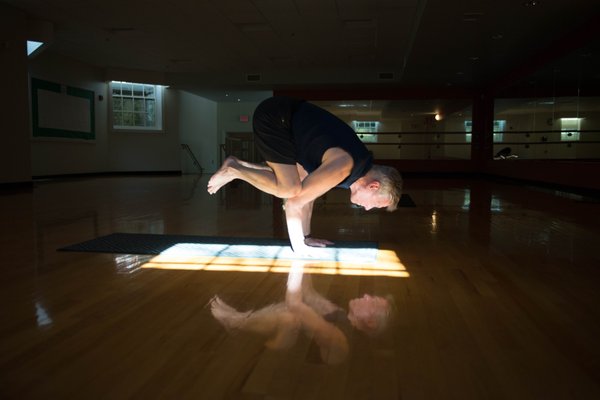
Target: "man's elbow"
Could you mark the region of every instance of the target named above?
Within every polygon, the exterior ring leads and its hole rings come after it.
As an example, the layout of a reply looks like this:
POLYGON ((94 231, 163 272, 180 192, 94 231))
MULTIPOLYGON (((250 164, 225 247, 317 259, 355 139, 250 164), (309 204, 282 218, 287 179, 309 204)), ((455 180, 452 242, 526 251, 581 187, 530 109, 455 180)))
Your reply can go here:
POLYGON ((285 199, 289 199, 293 198, 297 196, 301 193, 302 187, 301 185, 293 185, 295 186, 291 186, 279 189, 278 193, 278 197, 285 199))
POLYGON ((299 197, 292 197, 287 199, 285 203, 285 208, 287 214, 288 212, 288 215, 297 215, 301 214, 305 204, 299 197))

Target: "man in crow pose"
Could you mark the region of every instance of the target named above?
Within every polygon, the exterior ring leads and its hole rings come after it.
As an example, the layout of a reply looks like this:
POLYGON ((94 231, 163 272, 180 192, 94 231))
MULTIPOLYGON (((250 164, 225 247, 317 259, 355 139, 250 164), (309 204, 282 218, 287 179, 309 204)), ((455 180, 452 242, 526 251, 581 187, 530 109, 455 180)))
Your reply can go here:
POLYGON ((249 163, 230 156, 208 182, 208 192, 213 195, 223 186, 235 179, 240 179, 269 194, 284 199, 286 219, 290 241, 294 252, 303 255, 311 255, 311 247, 323 247, 332 243, 326 240, 310 238, 310 225, 314 200, 335 187, 349 189, 351 202, 368 210, 374 208, 385 208, 389 211, 395 210, 401 194, 402 178, 395 168, 372 164, 372 156, 349 125, 332 114, 306 101, 284 97, 272 97, 259 104, 253 116, 253 129, 258 150, 266 161, 266 165, 249 163))

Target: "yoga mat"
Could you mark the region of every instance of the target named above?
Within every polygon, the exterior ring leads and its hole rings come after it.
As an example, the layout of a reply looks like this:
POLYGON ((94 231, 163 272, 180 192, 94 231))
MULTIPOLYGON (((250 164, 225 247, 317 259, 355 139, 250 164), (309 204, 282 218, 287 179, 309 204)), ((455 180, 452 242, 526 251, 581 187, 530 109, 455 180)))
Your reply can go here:
POLYGON ((401 196, 400 201, 399 199, 398 207, 416 207, 416 205, 410 196, 410 195, 403 193, 401 196))
MULTIPOLYGON (((261 238, 218 237, 181 235, 123 233, 114 233, 58 249, 60 251, 90 252, 120 254, 171 255, 190 257, 221 257, 244 258, 286 259, 302 259, 293 253, 288 240, 261 238)), ((317 258, 301 258, 308 260, 337 261, 343 262, 364 263, 374 262, 377 258, 378 246, 376 242, 339 241, 333 246, 325 248, 315 248, 317 258)))

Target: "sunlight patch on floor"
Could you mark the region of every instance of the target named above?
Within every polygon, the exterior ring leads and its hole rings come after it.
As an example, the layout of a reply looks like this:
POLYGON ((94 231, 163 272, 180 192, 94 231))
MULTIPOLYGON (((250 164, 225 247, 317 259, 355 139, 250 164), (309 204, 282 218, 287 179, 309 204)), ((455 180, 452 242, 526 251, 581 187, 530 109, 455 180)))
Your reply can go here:
MULTIPOLYGON (((196 256, 166 252, 153 258, 142 264, 140 268, 149 269, 182 270, 251 272, 289 273, 293 260, 288 258, 283 259, 277 258, 254 258, 207 256, 196 256)), ((401 277, 409 277, 409 274, 395 252, 391 250, 378 250, 376 260, 369 263, 358 263, 335 261, 305 260, 305 272, 314 274, 337 275, 401 277)))

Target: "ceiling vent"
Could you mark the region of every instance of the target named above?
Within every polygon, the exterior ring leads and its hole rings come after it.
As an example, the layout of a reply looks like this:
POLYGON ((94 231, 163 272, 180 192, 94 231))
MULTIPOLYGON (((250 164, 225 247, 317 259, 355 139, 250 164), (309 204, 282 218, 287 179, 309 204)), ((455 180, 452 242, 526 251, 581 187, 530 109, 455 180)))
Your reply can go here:
POLYGON ((246 81, 249 82, 257 82, 261 81, 261 75, 259 74, 247 74, 246 77, 246 81))
POLYGON ((394 73, 392 72, 380 72, 378 75, 378 79, 381 80, 393 80, 394 78, 394 73))

